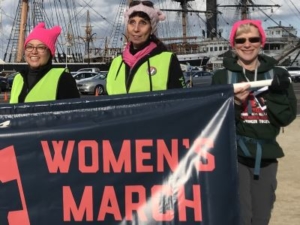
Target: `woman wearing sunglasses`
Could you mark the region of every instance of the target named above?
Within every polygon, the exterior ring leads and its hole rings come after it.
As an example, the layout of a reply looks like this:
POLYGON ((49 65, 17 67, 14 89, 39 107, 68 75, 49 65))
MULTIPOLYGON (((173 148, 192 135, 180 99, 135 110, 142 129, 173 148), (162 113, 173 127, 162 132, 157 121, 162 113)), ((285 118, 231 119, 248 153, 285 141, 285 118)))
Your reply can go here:
POLYGON ((273 79, 272 85, 266 88, 261 92, 254 90, 244 89, 236 93, 234 97, 236 125, 238 158, 239 189, 240 209, 240 225, 267 225, 269 222, 273 205, 275 201, 275 192, 277 184, 276 176, 278 164, 277 159, 284 156, 283 150, 276 141, 276 137, 279 133, 281 127, 286 126, 292 122, 296 116, 296 98, 290 81, 288 72, 282 68, 275 66, 276 62, 273 58, 260 54, 261 50, 266 42, 266 35, 261 25, 261 21, 255 20, 243 20, 237 22, 233 25, 230 37, 230 43, 237 56, 233 58, 224 58, 223 64, 225 68, 214 72, 212 83, 214 85, 273 79))
POLYGON ((125 13, 125 21, 126 25, 128 42, 121 56, 116 57, 111 64, 107 77, 107 91, 109 95, 164 90, 174 88, 180 88, 185 87, 185 83, 178 59, 173 53, 167 51, 167 50, 163 43, 156 37, 157 27, 159 21, 163 21, 165 19, 165 15, 158 9, 154 8, 152 1, 132 1, 129 7, 125 13))
POLYGON ((45 24, 42 22, 36 26, 28 36, 25 41, 24 47, 25 51, 25 59, 28 65, 28 67, 15 76, 12 87, 10 99, 10 103, 17 103, 32 102, 57 100, 61 99, 78 98, 80 97, 75 81, 71 74, 63 68, 52 68, 52 59, 55 53, 55 43, 61 31, 61 27, 57 26, 50 29, 45 29, 45 24))

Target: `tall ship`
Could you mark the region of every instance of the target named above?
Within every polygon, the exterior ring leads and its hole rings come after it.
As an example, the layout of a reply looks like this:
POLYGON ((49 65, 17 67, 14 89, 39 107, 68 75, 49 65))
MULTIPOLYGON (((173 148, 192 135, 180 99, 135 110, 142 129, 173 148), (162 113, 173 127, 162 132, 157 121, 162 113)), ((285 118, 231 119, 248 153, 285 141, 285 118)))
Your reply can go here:
MULTIPOLYGON (((9 35, 7 44, 3 55, 2 70, 19 70, 25 67, 26 63, 24 59, 24 45, 25 39, 32 29, 40 22, 45 22, 47 27, 51 27, 58 25, 62 27, 62 32, 57 41, 56 46, 56 53, 53 59, 53 65, 57 67, 67 67, 72 71, 78 70, 80 68, 94 66, 99 67, 103 70, 107 70, 109 66, 109 61, 100 61, 94 62, 92 57, 94 52, 100 50, 94 46, 94 33, 90 22, 89 11, 92 7, 88 5, 83 7, 78 7, 78 1, 58 0, 17 0, 16 3, 16 12, 12 21, 11 27, 11 31, 9 35)), ((1 16, 6 12, 1 11, 1 16)))
MULTIPOLYGON (((127 39, 123 18, 124 12, 132 0, 92 1, 78 0, 74 1, 66 0, 18 0, 16 6, 16 12, 12 21, 11 30, 3 56, 2 70, 16 70, 25 65, 23 44, 27 35, 39 22, 44 21, 48 28, 59 24, 62 28, 62 33, 59 37, 57 44, 56 54, 53 60, 53 64, 60 67, 64 66, 74 71, 82 67, 99 67, 103 70, 107 70, 113 58, 121 54, 127 39), (94 2, 101 2, 101 6, 96 7, 94 2), (110 9, 114 4, 113 17, 110 9), (105 14, 100 12, 105 12, 104 7, 108 8, 105 14)), ((223 66, 219 62, 223 57, 232 55, 228 39, 231 26, 236 20, 250 18, 255 11, 280 7, 274 4, 260 5, 254 4, 253 1, 245 0, 234 1, 230 0, 152 0, 156 7, 160 8, 167 15, 167 20, 159 24, 158 31, 158 36, 167 46, 169 50, 176 53, 181 64, 197 67, 207 67, 211 69, 218 66, 223 66)), ((294 55, 297 55, 298 39, 297 34, 292 26, 285 26, 278 22, 274 21, 274 26, 267 28, 267 42, 263 52, 276 58, 281 62, 289 63, 299 63, 294 55)))
MULTIPOLYGON (((91 18, 91 14, 96 14, 92 4, 85 1, 53 0, 19 0, 16 11, 15 17, 12 24, 12 29, 8 40, 8 44, 4 54, 3 60, 7 63, 12 63, 17 64, 24 63, 23 48, 25 38, 34 26, 42 21, 46 22, 47 28, 56 25, 60 25, 63 31, 58 40, 57 45, 56 54, 53 60, 55 64, 66 64, 69 68, 75 65, 99 63, 102 67, 109 65, 113 58, 122 53, 122 51, 127 39, 123 20, 124 12, 132 0, 119 0, 114 12, 115 16, 113 21, 106 20, 107 15, 101 15, 91 18), (105 19, 111 30, 104 29, 96 31, 97 22, 105 19)), ((155 6, 161 9, 167 16, 167 20, 159 25, 159 32, 158 36, 167 46, 169 50, 176 53, 181 63, 196 66, 205 65, 210 57, 220 54, 228 50, 228 40, 222 37, 221 32, 221 28, 217 30, 216 23, 216 0, 206 0, 206 3, 194 0, 153 0, 155 6)), ((105 1, 107 5, 112 4, 112 1, 105 1)))
MULTIPOLYGON (((280 21, 274 21, 270 15, 266 14, 262 8, 270 8, 273 13, 274 8, 278 8, 281 6, 276 4, 270 5, 255 4, 251 1, 243 0, 245 1, 240 1, 239 7, 240 9, 240 19, 252 19, 251 12, 261 11, 265 16, 265 18, 272 20, 274 26, 268 26, 265 30, 266 35, 267 39, 264 47, 261 51, 261 53, 272 57, 277 60, 277 65, 283 66, 300 65, 300 61, 299 57, 300 53, 300 39, 297 35, 297 29, 288 23, 288 25, 284 24, 280 21)), ((217 69, 223 66, 222 62, 224 57, 230 57, 234 56, 234 51, 230 50, 226 52, 217 56, 210 57, 207 66, 213 70, 217 69)), ((234 7, 237 5, 224 5, 223 7, 234 7)))

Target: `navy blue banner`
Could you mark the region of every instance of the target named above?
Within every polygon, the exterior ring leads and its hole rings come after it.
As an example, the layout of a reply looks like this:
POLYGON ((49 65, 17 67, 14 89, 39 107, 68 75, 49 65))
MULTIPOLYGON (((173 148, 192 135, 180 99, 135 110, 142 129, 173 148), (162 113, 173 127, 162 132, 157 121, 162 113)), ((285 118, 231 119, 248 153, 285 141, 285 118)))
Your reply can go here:
POLYGON ((182 224, 187 225, 238 225, 237 166, 235 144, 233 89, 231 85, 127 95, 99 97, 66 101, 12 105, 1 105, 0 113, 0 224, 17 225, 103 224, 108 225, 123 225, 127 224, 154 225, 182 224))

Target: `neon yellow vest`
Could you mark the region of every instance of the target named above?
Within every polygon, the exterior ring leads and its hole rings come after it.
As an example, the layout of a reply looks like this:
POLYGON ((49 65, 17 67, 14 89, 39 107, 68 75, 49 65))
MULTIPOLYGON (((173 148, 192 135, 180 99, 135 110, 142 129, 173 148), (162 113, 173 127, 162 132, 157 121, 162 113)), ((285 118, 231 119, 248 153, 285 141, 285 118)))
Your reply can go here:
MULTIPOLYGON (((145 92, 150 92, 150 81, 149 76, 150 76, 152 83, 152 91, 166 90, 169 76, 169 69, 172 53, 170 52, 164 52, 160 54, 149 58, 150 66, 150 71, 152 71, 152 75, 149 75, 148 71, 148 63, 147 61, 142 64, 135 73, 128 93, 145 92)), ((110 95, 119 94, 123 94, 127 93, 126 86, 125 69, 125 65, 122 61, 122 57, 118 55, 118 57, 114 59, 109 70, 107 77, 106 83, 107 93, 110 95)))
MULTIPOLYGON (((30 91, 27 95, 24 102, 30 102, 49 101, 56 100, 57 90, 59 79, 65 70, 65 68, 52 68, 46 75, 41 78, 38 82, 30 91)), ((18 99, 23 87, 24 83, 23 76, 22 78, 21 74, 17 74, 14 79, 12 88, 11 93, 10 103, 18 103, 18 99)))

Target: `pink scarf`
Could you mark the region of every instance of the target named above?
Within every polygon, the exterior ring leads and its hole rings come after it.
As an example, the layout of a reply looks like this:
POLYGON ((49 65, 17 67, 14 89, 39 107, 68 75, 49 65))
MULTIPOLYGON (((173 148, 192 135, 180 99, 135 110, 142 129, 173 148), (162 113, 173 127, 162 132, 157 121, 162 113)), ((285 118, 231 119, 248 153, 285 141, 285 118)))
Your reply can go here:
POLYGON ((157 45, 153 42, 152 41, 149 45, 140 51, 138 52, 134 55, 131 54, 129 48, 130 50, 130 43, 127 44, 125 49, 123 53, 123 58, 124 62, 130 66, 131 69, 141 58, 150 53, 153 49, 157 47, 157 45))

